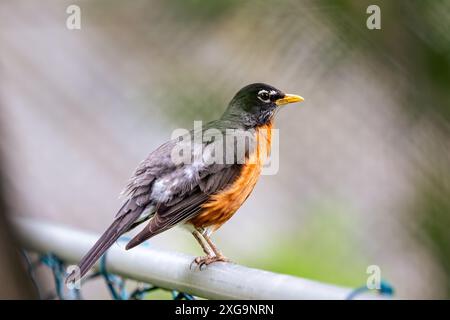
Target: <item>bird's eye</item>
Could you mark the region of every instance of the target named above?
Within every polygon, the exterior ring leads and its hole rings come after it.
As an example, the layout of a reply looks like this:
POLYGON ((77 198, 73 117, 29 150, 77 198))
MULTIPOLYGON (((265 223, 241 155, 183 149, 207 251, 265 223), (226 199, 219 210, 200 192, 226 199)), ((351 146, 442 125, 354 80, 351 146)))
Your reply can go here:
POLYGON ((258 92, 258 98, 262 101, 266 103, 270 102, 270 96, 269 92, 266 91, 266 90, 262 90, 258 92))

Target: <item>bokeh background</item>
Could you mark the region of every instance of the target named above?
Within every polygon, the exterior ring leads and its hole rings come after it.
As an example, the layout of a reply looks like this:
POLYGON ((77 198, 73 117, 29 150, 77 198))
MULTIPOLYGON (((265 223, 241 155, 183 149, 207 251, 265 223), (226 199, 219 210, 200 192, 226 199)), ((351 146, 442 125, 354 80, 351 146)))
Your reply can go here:
MULTIPOLYGON (((356 288, 366 283, 366 266, 374 264, 381 268, 383 278, 393 285, 399 298, 450 298, 450 1, 330 1, 239 1, 161 0, 105 1, 10 0, 0 2, 0 92, 3 187, 10 215, 30 216, 99 233, 109 224, 121 202, 118 195, 138 162, 167 139, 175 128, 191 128, 194 120, 212 120, 219 117, 234 93, 249 82, 267 82, 287 92, 300 94, 306 99, 303 104, 290 106, 278 114, 276 124, 280 131, 280 170, 276 176, 263 176, 252 195, 231 221, 216 233, 215 238, 220 248, 237 263, 356 288), (66 9, 71 3, 81 7, 81 30, 68 30, 66 9), (368 30, 366 9, 372 3, 381 7, 381 30, 368 30)), ((190 235, 183 230, 172 230, 149 240, 156 246, 198 255, 202 252, 190 235)), ((103 285, 93 284, 85 287, 87 297, 108 298, 103 285)))

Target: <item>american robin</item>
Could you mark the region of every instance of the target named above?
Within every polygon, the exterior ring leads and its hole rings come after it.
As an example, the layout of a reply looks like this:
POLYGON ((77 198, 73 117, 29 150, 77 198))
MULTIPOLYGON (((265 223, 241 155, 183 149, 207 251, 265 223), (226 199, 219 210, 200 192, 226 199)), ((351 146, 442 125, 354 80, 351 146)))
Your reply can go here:
MULTIPOLYGON (((231 218, 251 193, 260 175, 264 161, 270 152, 271 138, 271 130, 274 116, 281 105, 303 101, 302 97, 285 93, 267 84, 256 83, 245 86, 234 96, 221 118, 204 125, 201 129, 193 130, 183 136, 170 140, 151 153, 136 169, 125 190, 126 200, 116 215, 112 223, 79 263, 81 278, 119 237, 143 222, 148 221, 144 229, 127 244, 126 249, 131 249, 152 237, 177 225, 187 226, 207 256, 198 257, 194 260, 200 267, 218 261, 228 261, 211 240, 211 234, 231 218)), ((72 275, 67 281, 74 280, 72 275)))

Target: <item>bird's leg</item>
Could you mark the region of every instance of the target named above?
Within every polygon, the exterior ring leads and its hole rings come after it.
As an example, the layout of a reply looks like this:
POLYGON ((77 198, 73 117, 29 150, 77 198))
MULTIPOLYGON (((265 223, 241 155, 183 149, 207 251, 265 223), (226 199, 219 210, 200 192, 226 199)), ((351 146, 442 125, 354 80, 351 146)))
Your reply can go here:
POLYGON ((194 230, 192 233, 195 238, 198 242, 202 248, 204 252, 207 256, 213 256, 214 254, 214 252, 207 242, 205 240, 204 236, 198 230, 194 230))
POLYGON ((227 262, 231 262, 231 260, 225 257, 215 244, 212 241, 208 233, 204 232, 202 234, 204 238, 214 253, 215 254, 214 261, 209 262, 211 263, 217 261, 227 262))
POLYGON ((230 260, 225 257, 211 240, 208 234, 205 230, 201 229, 197 229, 192 232, 193 235, 202 247, 206 255, 203 257, 199 257, 195 258, 191 265, 194 263, 198 265, 200 269, 205 266, 210 264, 214 262, 230 262, 230 260))
POLYGON ((198 242, 202 248, 206 255, 205 257, 196 257, 192 262, 190 267, 192 267, 192 264, 195 263, 201 267, 206 264, 205 262, 214 257, 214 252, 208 243, 205 239, 201 232, 196 229, 192 233, 194 237, 198 242))

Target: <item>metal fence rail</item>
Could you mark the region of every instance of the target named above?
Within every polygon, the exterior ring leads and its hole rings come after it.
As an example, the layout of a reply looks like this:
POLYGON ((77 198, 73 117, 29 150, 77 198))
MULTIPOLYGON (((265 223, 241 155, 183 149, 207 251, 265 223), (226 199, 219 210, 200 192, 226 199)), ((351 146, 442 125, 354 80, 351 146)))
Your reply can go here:
MULTIPOLYGON (((197 296, 212 299, 346 299, 354 290, 286 275, 269 272, 228 263, 221 263, 213 264, 202 270, 188 268, 194 257, 179 253, 165 251, 151 246, 141 246, 129 251, 115 245, 108 252, 108 271, 127 278, 152 284, 165 289, 180 291, 197 296)), ((68 263, 76 263, 97 239, 96 235, 59 225, 52 224, 30 219, 21 218, 14 221, 21 241, 25 249, 42 253, 49 252, 53 253, 68 263)), ((361 294, 356 298, 361 299, 381 298, 380 296, 368 294, 361 294)))

